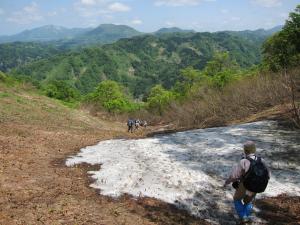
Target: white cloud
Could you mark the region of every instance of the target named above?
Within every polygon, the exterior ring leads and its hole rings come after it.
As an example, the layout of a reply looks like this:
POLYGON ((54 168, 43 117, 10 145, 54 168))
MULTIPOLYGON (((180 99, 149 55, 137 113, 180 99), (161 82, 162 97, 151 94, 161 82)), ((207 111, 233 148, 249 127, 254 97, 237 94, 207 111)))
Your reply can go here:
POLYGON ((23 24, 23 25, 27 24, 31 24, 32 22, 39 21, 43 20, 43 16, 42 16, 37 4, 38 3, 33 2, 28 5, 24 7, 23 8, 23 9, 19 11, 13 12, 12 15, 7 18, 7 21, 19 24, 23 24))
POLYGON ((132 24, 136 25, 140 25, 144 22, 143 21, 139 19, 134 19, 136 20, 132 20, 131 23, 132 24))
POLYGON ((118 2, 113 2, 110 0, 81 0, 74 3, 74 7, 75 9, 81 17, 84 17, 90 19, 95 19, 101 17, 105 19, 105 18, 110 17, 110 15, 115 13, 122 12, 130 11, 131 9, 130 7, 122 3, 118 2))
POLYGON ((198 5, 202 2, 214 2, 217 0, 156 0, 154 4, 157 6, 170 6, 174 7, 181 6, 193 6, 198 5))
POLYGON ((122 3, 116 2, 111 4, 108 7, 108 9, 112 12, 124 12, 132 10, 130 8, 130 7, 122 3))
POLYGON ((189 6, 198 5, 202 2, 204 1, 208 2, 212 2, 216 0, 156 0, 154 4, 157 6, 171 6, 175 7, 180 6, 189 6))
POLYGON ((274 7, 278 7, 282 5, 282 0, 252 0, 253 3, 261 6, 269 8, 274 7))
POLYGON ((84 5, 91 6, 92 5, 96 5, 97 4, 96 0, 80 0, 81 4, 84 5))
POLYGON ((31 4, 24 7, 23 10, 25 12, 30 13, 34 13, 38 11, 38 6, 36 2, 32 2, 31 4))

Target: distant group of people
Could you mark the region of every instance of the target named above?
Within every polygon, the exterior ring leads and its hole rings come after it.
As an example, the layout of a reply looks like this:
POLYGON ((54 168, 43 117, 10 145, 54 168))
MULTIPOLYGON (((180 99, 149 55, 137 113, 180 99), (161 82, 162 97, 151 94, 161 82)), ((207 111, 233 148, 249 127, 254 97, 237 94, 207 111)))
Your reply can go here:
POLYGON ((137 119, 128 119, 127 123, 128 131, 129 132, 133 133, 134 130, 138 130, 140 126, 146 128, 147 126, 147 121, 144 120, 144 121, 137 119))

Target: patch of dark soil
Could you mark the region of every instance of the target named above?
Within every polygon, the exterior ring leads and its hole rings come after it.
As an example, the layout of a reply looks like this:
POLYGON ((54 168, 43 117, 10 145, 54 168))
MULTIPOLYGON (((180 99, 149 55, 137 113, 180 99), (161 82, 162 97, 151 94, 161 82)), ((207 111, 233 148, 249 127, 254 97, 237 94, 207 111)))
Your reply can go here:
POLYGON ((137 198, 133 198, 129 195, 124 195, 118 199, 118 201, 127 202, 127 206, 133 214, 137 214, 146 218, 155 224, 164 225, 209 225, 210 223, 196 217, 190 215, 187 211, 177 208, 175 205, 166 203, 153 198, 143 197, 137 198))
POLYGON ((300 224, 300 197, 298 196, 293 197, 284 195, 282 195, 275 197, 271 198, 267 198, 261 199, 256 201, 256 205, 261 211, 257 213, 257 216, 262 218, 267 221, 268 221, 269 224, 275 225, 293 225, 300 224))

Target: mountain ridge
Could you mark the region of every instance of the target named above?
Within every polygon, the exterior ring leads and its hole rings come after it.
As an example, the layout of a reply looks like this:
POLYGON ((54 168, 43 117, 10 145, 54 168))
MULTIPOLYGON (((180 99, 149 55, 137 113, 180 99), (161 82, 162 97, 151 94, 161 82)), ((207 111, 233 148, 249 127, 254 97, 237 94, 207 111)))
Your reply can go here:
MULTIPOLYGON (((94 44, 106 44, 114 42, 122 38, 128 38, 139 35, 146 34, 162 35, 166 34, 175 33, 204 33, 192 30, 186 29, 182 29, 177 27, 161 28, 156 31, 152 32, 141 32, 129 26, 125 25, 101 24, 94 28, 68 28, 61 26, 51 25, 47 25, 39 27, 33 29, 25 30, 19 33, 12 35, 6 35, 0 36, 0 43, 9 43, 18 41, 23 42, 57 42, 53 44, 70 46, 74 47, 82 45, 86 46, 94 44)), ((262 35, 270 35, 280 30, 282 27, 281 25, 268 29, 245 30, 239 31, 216 31, 219 32, 244 33, 251 32, 255 32, 262 35)))

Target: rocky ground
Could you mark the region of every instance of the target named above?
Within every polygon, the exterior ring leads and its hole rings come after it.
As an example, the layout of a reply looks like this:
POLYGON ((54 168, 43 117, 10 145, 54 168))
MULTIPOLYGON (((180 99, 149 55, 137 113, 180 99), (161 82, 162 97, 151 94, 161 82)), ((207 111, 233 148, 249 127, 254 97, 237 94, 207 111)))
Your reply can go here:
MULTIPOLYGON (((125 195, 118 199, 113 199, 99 195, 97 191, 89 187, 90 180, 86 177, 86 171, 90 169, 88 165, 82 165, 70 168, 66 167, 64 163, 67 156, 76 154, 83 146, 92 145, 101 140, 128 136, 124 124, 101 121, 89 116, 85 112, 67 109, 56 102, 34 94, 27 94, 17 90, 8 91, 0 87, 0 224, 99 224, 108 225, 159 224, 163 225, 174 224, 209 224, 189 215, 184 211, 178 210, 174 206, 149 198, 141 198, 135 199, 125 195)), ((297 224, 300 220, 300 198, 292 198, 284 196, 280 196, 275 198, 258 201, 257 206, 263 209, 261 216, 271 224, 297 224)), ((143 136, 147 133, 134 134, 134 137, 143 136)))

